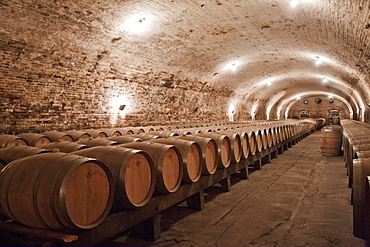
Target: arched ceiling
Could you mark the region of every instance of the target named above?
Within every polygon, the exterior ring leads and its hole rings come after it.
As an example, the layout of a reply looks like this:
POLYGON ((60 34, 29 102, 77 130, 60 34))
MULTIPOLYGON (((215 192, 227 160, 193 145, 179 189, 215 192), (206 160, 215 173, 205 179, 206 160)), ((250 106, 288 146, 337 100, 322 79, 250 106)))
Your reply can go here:
MULTIPOLYGON (((153 70, 180 73, 188 77, 194 77, 203 83, 226 86, 235 91, 235 97, 230 101, 234 104, 242 103, 250 107, 251 113, 259 111, 266 115, 270 109, 276 111, 280 107, 285 108, 297 95, 310 92, 331 93, 344 100, 358 114, 361 108, 363 114, 370 99, 369 77, 370 53, 370 0, 260 0, 256 1, 234 0, 170 0, 166 1, 142 0, 119 0, 49 1, 38 1, 38 11, 48 13, 45 17, 45 21, 38 19, 19 19, 27 22, 27 26, 36 26, 47 31, 42 39, 36 35, 43 36, 42 32, 29 35, 29 39, 39 39, 39 42, 57 43, 59 39, 64 41, 63 46, 67 47, 69 43, 82 46, 98 50, 109 50, 109 56, 118 60, 121 67, 131 72, 153 70), (63 29, 63 18, 83 20, 85 24, 63 29)), ((28 0, 23 3, 35 6, 35 1, 28 0)))

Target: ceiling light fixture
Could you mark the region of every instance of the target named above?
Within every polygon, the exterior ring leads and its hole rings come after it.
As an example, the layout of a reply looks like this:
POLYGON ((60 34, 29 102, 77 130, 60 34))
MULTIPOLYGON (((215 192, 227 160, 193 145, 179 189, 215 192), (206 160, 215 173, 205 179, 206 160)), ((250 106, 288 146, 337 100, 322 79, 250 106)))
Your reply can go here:
POLYGON ((237 71, 238 65, 242 64, 238 61, 234 61, 229 63, 223 68, 226 70, 230 70, 234 72, 237 71))
POLYGON ((269 86, 271 86, 273 81, 275 80, 273 78, 269 78, 263 81, 263 82, 269 86))
POLYGON ((129 31, 129 32, 138 34, 147 31, 149 27, 152 20, 152 18, 147 14, 141 13, 137 13, 139 14, 135 14, 128 18, 119 28, 120 30, 124 30, 129 31))
POLYGON ((317 58, 316 65, 320 66, 318 65, 321 65, 322 61, 322 59, 318 56, 315 57, 317 58))
POLYGON ((298 0, 292 0, 290 5, 292 6, 290 7, 294 7, 293 8, 297 6, 298 4, 298 0))

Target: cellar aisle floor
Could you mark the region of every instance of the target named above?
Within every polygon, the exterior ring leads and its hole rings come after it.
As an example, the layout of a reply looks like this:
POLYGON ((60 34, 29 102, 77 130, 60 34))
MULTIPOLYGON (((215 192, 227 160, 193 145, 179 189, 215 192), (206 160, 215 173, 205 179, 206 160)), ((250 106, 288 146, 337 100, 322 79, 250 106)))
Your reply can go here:
POLYGON ((261 170, 251 171, 249 179, 241 180, 236 176, 232 176, 232 186, 230 192, 222 192, 218 186, 214 186, 205 191, 205 210, 197 211, 188 208, 185 203, 169 209, 161 214, 161 237, 155 242, 150 242, 133 237, 130 232, 115 239, 102 244, 101 246, 365 246, 364 240, 352 236, 352 207, 350 203, 350 191, 344 165, 343 157, 325 157, 321 156, 319 144, 320 138, 320 132, 315 132, 262 167, 261 170))

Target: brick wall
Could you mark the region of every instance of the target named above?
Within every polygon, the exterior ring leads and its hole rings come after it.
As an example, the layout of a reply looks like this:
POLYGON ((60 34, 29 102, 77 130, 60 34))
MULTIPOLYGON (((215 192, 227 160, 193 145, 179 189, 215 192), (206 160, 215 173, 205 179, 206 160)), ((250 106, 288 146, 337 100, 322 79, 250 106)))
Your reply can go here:
POLYGON ((313 97, 309 97, 301 99, 300 101, 294 104, 291 108, 289 118, 299 118, 299 112, 303 110, 308 112, 309 118, 326 118, 328 121, 329 114, 329 110, 334 109, 339 110, 340 119, 350 119, 350 114, 348 108, 345 104, 338 100, 334 98, 332 103, 329 102, 328 96, 317 96, 313 97), (318 97, 322 100, 319 104, 315 101, 318 97), (308 103, 306 104, 303 103, 306 99, 308 103))
POLYGON ((0 133, 40 132, 53 129, 59 130, 157 124, 174 124, 182 122, 207 122, 228 120, 227 111, 227 100, 233 93, 231 88, 212 86, 219 83, 211 84, 186 75, 180 71, 165 69, 167 64, 159 66, 158 62, 150 58, 135 56, 135 52, 143 47, 144 42, 126 42, 125 38, 113 36, 110 31, 109 20, 103 15, 116 11, 102 2, 95 6, 89 5, 87 9, 82 9, 72 1, 27 1, 21 2, 9 0, 0 2, 0 61, 0 133), (126 105, 123 111, 118 110, 120 105, 126 105), (120 48, 115 47, 117 42, 121 42, 120 48), (132 47, 137 43, 136 51, 132 47))
MULTIPOLYGON (((197 122, 224 121, 228 120, 226 103, 232 92, 228 89, 207 86, 195 79, 185 78, 164 71, 156 72, 151 71, 147 72, 126 73, 122 71, 109 70, 99 63, 100 69, 89 70, 90 66, 94 66, 94 59, 85 57, 75 58, 72 63, 65 55, 73 51, 59 51, 58 55, 52 54, 46 50, 38 50, 33 47, 15 42, 11 43, 2 40, 1 55, 2 62, 0 66, 0 120, 1 132, 14 133, 30 131, 38 132, 50 129, 76 129, 156 124, 174 124, 182 122, 197 122), (119 105, 125 105, 124 111, 119 110, 119 105), (35 57, 35 52, 40 55, 35 57)), ((104 63, 115 62, 101 58, 104 63)))

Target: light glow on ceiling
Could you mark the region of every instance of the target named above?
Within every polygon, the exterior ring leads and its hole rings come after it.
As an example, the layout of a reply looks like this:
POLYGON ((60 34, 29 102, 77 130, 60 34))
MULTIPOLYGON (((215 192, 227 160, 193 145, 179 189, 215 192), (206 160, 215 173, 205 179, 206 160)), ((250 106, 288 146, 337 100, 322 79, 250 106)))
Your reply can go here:
POLYGON ((292 6, 290 7, 294 7, 293 8, 297 6, 298 4, 298 0, 292 0, 290 5, 292 6))
POLYGON ((259 100, 257 100, 253 105, 251 109, 250 115, 251 113, 252 119, 253 121, 257 119, 255 119, 256 114, 256 110, 257 110, 259 104, 259 100))
POLYGON ((272 85, 272 81, 273 83, 276 79, 276 77, 273 77, 265 79, 258 84, 262 86, 265 85, 270 86, 272 85))
POLYGON ((277 93, 273 96, 272 96, 268 102, 266 102, 266 114, 267 120, 270 120, 271 117, 270 114, 272 108, 286 93, 286 91, 281 91, 277 93))
POLYGON ((233 103, 230 103, 228 111, 229 119, 230 122, 233 122, 234 120, 235 107, 235 103, 231 102, 233 103))
POLYGON ((236 72, 238 68, 238 66, 242 63, 239 61, 233 61, 229 63, 224 67, 224 70, 231 70, 232 72, 236 72))
POLYGON ((155 18, 151 15, 144 13, 138 13, 128 17, 118 28, 118 30, 124 31, 123 30, 130 32, 130 33, 141 34, 147 31, 151 25, 154 19, 155 18))
POLYGON ((291 0, 290 5, 293 9, 294 8, 298 6, 299 4, 310 3, 314 1, 312 0, 291 0))

